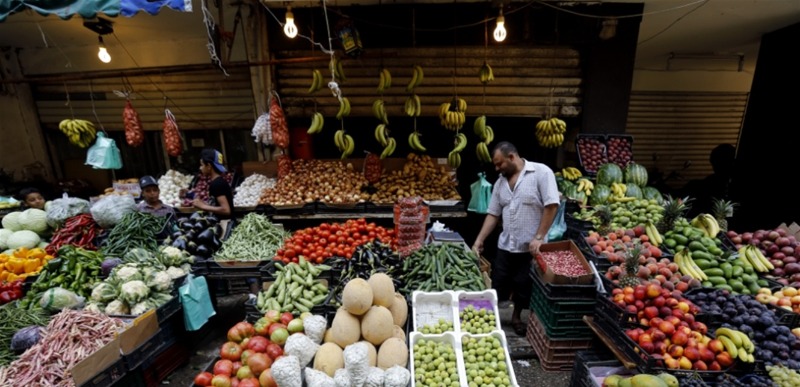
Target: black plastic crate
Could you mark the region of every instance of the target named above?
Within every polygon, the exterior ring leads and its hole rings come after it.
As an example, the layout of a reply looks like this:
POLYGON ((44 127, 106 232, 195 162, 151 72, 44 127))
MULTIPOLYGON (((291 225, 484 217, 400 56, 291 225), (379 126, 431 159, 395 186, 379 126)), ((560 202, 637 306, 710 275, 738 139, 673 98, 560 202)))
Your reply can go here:
POLYGON ((585 380, 589 377, 588 372, 588 367, 583 367, 587 363, 593 362, 614 361, 620 364, 622 364, 615 360, 614 359, 612 354, 610 358, 597 352, 590 350, 584 350, 582 351, 577 351, 575 357, 575 367, 574 367, 571 375, 569 387, 585 387, 583 386, 593 387, 593 384, 586 384, 585 380))
POLYGON ((598 294, 595 312, 595 320, 598 321, 604 320, 613 325, 625 326, 628 324, 639 326, 639 319, 637 314, 626 311, 614 303, 608 296, 598 294))
POLYGON ((774 292, 783 289, 784 285, 774 279, 769 277, 762 274, 760 274, 759 276, 758 274, 759 280, 763 280, 767 282, 767 286, 765 286, 774 292))
POLYGON ((113 385, 126 374, 126 367, 122 358, 80 386, 85 387, 107 387, 113 385))
POLYGON ((628 143, 628 149, 632 152, 633 140, 634 140, 633 136, 629 135, 615 134, 608 134, 606 137, 606 154, 608 162, 617 164, 617 165, 624 170, 628 163, 634 162, 633 155, 632 153, 630 159, 628 162, 623 163, 622 160, 616 160, 612 159, 608 152, 609 142, 614 139, 623 140, 628 143))
POLYGON ((155 355, 163 346, 161 331, 159 330, 150 338, 128 354, 122 356, 123 363, 124 363, 127 370, 133 370, 137 368, 147 359, 155 355))
POLYGON ((580 149, 580 145, 585 142, 598 142, 602 149, 601 152, 604 157, 606 157, 606 135, 586 134, 578 134, 577 138, 575 142, 576 152, 578 155, 578 159, 579 163, 584 175, 591 176, 595 176, 598 170, 591 168, 587 169, 584 160, 587 155, 583 154, 580 149))
POLYGON ((255 207, 254 212, 258 214, 266 216, 270 216, 275 215, 277 210, 274 206, 267 204, 260 204, 255 207))
POLYGON ((738 250, 735 244, 726 234, 724 231, 720 231, 717 235, 716 238, 720 240, 722 244, 723 249, 733 252, 739 251, 738 250))
POLYGON ((570 387, 594 387, 596 386, 591 370, 592 368, 601 367, 619 368, 623 367, 622 363, 615 359, 597 360, 579 360, 581 353, 585 353, 588 351, 579 351, 576 357, 575 366, 573 369, 572 377, 570 383, 570 387))
POLYGON ((196 276, 204 276, 208 275, 208 260, 195 260, 192 264, 191 266, 192 274, 196 276))
POLYGON ((769 310, 773 311, 776 317, 776 321, 777 325, 782 325, 787 326, 790 328, 795 328, 800 326, 800 315, 791 311, 769 304, 765 305, 769 310))
POLYGON ((220 279, 233 279, 256 278, 261 278, 261 268, 262 268, 272 261, 272 257, 269 257, 264 260, 258 261, 220 261, 210 260, 206 261, 208 270, 206 277, 220 279))
POLYGON ((318 202, 316 205, 316 213, 321 214, 359 214, 365 212, 365 206, 364 202, 360 203, 336 204, 330 203, 318 202))
POLYGON ((430 213, 437 213, 458 212, 462 212, 467 210, 464 203, 459 201, 459 202, 452 205, 430 205, 429 207, 430 213))
POLYGON ((169 301, 156 309, 156 313, 159 325, 161 325, 168 320, 177 313, 181 311, 182 305, 178 296, 175 296, 169 301))
POLYGON ((538 272, 532 267, 529 272, 529 276, 533 279, 534 286, 538 286, 543 290, 542 294, 550 301, 557 300, 575 300, 594 299, 597 295, 596 285, 594 281, 590 284, 577 284, 557 285, 544 282, 538 272))

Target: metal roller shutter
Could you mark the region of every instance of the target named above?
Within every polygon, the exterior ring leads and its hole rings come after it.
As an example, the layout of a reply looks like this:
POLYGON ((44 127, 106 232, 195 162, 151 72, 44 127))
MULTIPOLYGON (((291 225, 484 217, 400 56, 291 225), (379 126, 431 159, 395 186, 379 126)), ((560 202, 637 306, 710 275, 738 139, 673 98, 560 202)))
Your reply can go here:
MULTIPOLYGON (((392 72, 393 85, 383 96, 390 116, 403 114, 402 108, 407 95, 406 86, 411 77, 413 65, 418 64, 424 69, 424 81, 415 91, 422 101, 423 116, 435 116, 440 104, 450 100, 455 92, 468 102, 467 116, 483 114, 494 116, 541 116, 550 102, 550 89, 553 88, 552 106, 560 109, 559 116, 575 116, 580 113, 582 85, 579 51, 568 48, 489 48, 487 52, 481 47, 409 48, 383 49, 382 55, 365 56, 358 59, 344 59, 343 66, 346 79, 339 85, 351 103, 351 116, 371 116, 372 102, 380 96, 376 89, 379 79, 378 72, 382 64, 392 72), (485 87, 479 82, 478 73, 486 56, 496 78, 485 87), (454 66, 457 86, 454 89, 454 66)), ((331 79, 327 61, 296 63, 277 66, 277 88, 289 117, 308 117, 315 106, 326 117, 334 116, 338 109, 338 102, 326 88, 312 95, 307 92, 311 82, 311 69, 322 69, 327 83, 331 79)), ((279 59, 320 55, 309 51, 286 51, 275 54, 279 59)))
POLYGON ((712 173, 709 157, 711 150, 719 144, 728 143, 737 146, 749 93, 731 93, 635 91, 631 93, 626 130, 626 134, 634 135, 633 150, 635 160, 651 170, 657 169, 666 175, 675 170, 680 177, 669 181, 668 185, 673 188, 680 188, 690 180, 702 178, 712 173), (683 169, 687 162, 691 163, 687 169, 683 169))

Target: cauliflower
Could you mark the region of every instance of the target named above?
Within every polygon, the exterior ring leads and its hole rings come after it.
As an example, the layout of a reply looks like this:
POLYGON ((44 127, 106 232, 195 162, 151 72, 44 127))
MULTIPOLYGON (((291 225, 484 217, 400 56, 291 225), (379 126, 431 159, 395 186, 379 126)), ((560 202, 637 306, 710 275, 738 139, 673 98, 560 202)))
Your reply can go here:
POLYGON ((91 300, 95 302, 102 303, 108 302, 112 301, 117 298, 118 293, 115 287, 109 283, 105 282, 101 282, 96 284, 92 291, 91 296, 91 300))
POLYGON ((346 369, 342 368, 336 371, 333 379, 336 387, 351 387, 351 380, 349 375, 346 369))
POLYGON ((166 272, 170 277, 173 280, 181 277, 187 274, 187 273, 182 270, 181 268, 175 267, 169 267, 166 271, 166 272))
POLYGON ((169 274, 165 271, 159 271, 150 275, 147 280, 147 285, 157 292, 167 291, 172 287, 173 281, 169 274))
POLYGON ((289 336, 284 345, 284 353, 298 358, 301 367, 305 367, 312 360, 320 346, 305 335, 295 334, 289 336))
POLYGON ((151 309, 156 307, 153 302, 149 300, 145 300, 135 304, 131 309, 130 312, 131 315, 135 315, 137 316, 142 314, 146 312, 151 309))
POLYGON ((137 268, 132 266, 125 265, 123 266, 119 266, 114 270, 113 276, 122 282, 126 282, 131 281, 138 280, 142 279, 142 275, 137 268))
POLYGON ((403 367, 395 365, 386 370, 384 376, 384 387, 406 387, 410 381, 411 376, 409 370, 403 367))
POLYGON ((327 320, 325 317, 317 315, 313 315, 304 319, 303 320, 304 332, 313 342, 317 344, 321 344, 327 327, 327 320))
POLYGON ((85 311, 87 311, 95 313, 103 314, 103 305, 96 302, 89 302, 84 308, 85 311))
POLYGON ((369 369, 369 350, 366 344, 362 342, 347 345, 343 352, 344 364, 349 376, 352 385, 356 387, 361 387, 366 380, 369 369))
POLYGON ((316 370, 312 368, 304 368, 304 373, 306 385, 310 386, 319 387, 336 387, 334 380, 324 372, 316 370))
POLYGON ((303 379, 302 370, 296 356, 283 356, 274 362, 271 367, 273 377, 277 385, 284 387, 303 387, 303 379))
POLYGON ((149 288, 143 281, 137 280, 124 283, 121 287, 120 296, 118 297, 122 300, 132 304, 139 302, 146 299, 150 292, 149 288))
POLYGON ((118 300, 114 300, 105 307, 104 313, 108 315, 130 315, 130 310, 128 306, 124 301, 118 300))
POLYGON ((167 257, 171 260, 175 260, 180 259, 183 255, 183 251, 175 247, 170 246, 166 246, 162 248, 161 252, 167 257))
POLYGON ((384 383, 384 370, 380 368, 376 367, 370 367, 368 371, 367 377, 365 382, 364 387, 383 387, 384 383))

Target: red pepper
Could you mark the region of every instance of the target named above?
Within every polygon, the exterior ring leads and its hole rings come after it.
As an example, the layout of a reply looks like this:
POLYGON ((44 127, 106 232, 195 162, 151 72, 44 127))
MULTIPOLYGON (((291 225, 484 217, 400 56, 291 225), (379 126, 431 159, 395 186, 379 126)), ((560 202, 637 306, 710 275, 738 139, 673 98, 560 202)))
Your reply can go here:
POLYGON ((0 304, 4 304, 9 302, 13 300, 12 296, 13 296, 11 292, 9 291, 2 291, 4 292, 0 292, 0 304))

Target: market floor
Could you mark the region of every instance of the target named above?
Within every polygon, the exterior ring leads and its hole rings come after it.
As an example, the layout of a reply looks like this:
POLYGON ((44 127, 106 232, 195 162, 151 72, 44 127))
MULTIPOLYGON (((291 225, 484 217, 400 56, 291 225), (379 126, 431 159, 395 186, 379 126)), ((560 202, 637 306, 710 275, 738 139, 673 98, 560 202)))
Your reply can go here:
MULTIPOLYGON (((243 303, 246 299, 246 295, 234 295, 218 298, 217 314, 208 327, 190 336, 195 346, 190 359, 188 363, 171 374, 161 383, 165 385, 191 386, 195 375, 203 370, 218 354, 219 348, 225 341, 227 329, 238 321, 242 321, 245 316, 243 303)), ((517 357, 513 362, 514 370, 519 386, 524 387, 544 386, 553 387, 565 387, 569 385, 571 372, 546 372, 542 370, 531 347, 526 344, 526 340, 517 336, 510 327, 511 308, 500 308, 501 323, 505 326, 510 326, 504 330, 512 348, 512 357, 517 357)), ((523 321, 527 321, 529 311, 525 310, 522 315, 523 321)))

